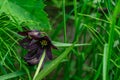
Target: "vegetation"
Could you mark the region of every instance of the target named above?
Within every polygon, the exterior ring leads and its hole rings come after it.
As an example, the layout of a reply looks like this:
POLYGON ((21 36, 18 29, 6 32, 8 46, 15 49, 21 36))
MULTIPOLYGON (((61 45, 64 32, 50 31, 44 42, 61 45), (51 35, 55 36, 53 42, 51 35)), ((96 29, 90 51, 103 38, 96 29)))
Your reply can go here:
POLYGON ((0 0, 0 80, 7 80, 5 79, 12 80, 50 80, 120 80, 120 23, 120 0, 24 0, 0 0), (23 26, 29 30, 37 30, 45 34, 50 38, 52 43, 50 46, 51 49, 52 44, 58 48, 52 50, 53 59, 44 61, 46 51, 44 50, 39 63, 40 64, 29 66, 24 59, 24 57, 29 51, 20 46, 19 41, 26 37, 17 33, 24 31, 23 26))

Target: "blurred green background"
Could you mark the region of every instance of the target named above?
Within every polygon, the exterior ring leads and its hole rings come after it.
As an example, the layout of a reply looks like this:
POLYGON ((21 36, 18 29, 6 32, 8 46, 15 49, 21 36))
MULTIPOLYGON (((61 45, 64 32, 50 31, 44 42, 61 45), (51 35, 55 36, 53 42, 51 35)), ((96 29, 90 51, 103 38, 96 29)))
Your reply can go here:
POLYGON ((6 80, 4 79, 13 80, 32 80, 35 72, 37 69, 37 65, 33 66, 29 66, 25 64, 23 58, 27 51, 19 46, 18 41, 24 38, 18 34, 19 31, 23 31, 22 27, 25 26, 31 30, 35 29, 41 31, 46 32, 49 36, 53 42, 53 44, 57 46, 59 50, 52 50, 54 58, 52 61, 47 61, 44 65, 37 77, 36 80, 42 80, 40 79, 47 80, 120 80, 120 24, 120 0, 24 0, 0 0, 0 80, 6 80), (71 46, 75 41, 75 45, 71 47, 71 46))

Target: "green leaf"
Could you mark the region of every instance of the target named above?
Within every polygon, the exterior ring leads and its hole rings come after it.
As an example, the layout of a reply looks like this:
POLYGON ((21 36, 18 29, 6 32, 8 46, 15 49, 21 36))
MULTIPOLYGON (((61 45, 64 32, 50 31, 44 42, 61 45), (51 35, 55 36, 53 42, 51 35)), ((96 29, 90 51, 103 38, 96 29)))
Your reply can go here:
POLYGON ((16 23, 20 24, 24 23, 27 27, 28 26, 32 29, 48 29, 52 28, 50 26, 49 20, 48 20, 46 12, 43 10, 45 6, 43 2, 43 0, 24 0, 26 1, 22 0, 2 0, 0 4, 1 9, 0 13, 4 13, 3 12, 9 15, 13 21, 18 22, 16 23))

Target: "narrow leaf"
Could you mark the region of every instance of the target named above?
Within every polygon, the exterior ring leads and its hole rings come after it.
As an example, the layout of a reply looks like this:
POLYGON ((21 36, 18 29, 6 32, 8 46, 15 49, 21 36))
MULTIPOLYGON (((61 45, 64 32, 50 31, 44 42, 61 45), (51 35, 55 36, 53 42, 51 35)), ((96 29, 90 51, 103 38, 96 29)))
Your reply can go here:
POLYGON ((4 75, 0 76, 0 80, 4 80, 16 77, 20 76, 26 73, 22 71, 18 71, 4 75))

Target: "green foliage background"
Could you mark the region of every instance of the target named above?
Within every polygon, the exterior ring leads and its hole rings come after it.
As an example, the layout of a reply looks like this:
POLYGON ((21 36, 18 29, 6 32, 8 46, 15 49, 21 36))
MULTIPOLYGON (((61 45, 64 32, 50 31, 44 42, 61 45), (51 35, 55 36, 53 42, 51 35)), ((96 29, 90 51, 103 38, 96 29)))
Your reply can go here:
POLYGON ((120 26, 120 16, 119 18, 120 10, 119 11, 120 4, 120 0, 24 0, 0 0, 0 80, 6 80, 4 79, 13 80, 11 79, 18 80, 18 79, 25 80, 32 80, 35 72, 37 70, 37 66, 29 66, 24 62, 23 58, 27 51, 19 46, 18 41, 24 38, 16 33, 22 30, 23 25, 31 30, 35 29, 46 32, 51 38, 53 44, 57 46, 59 50, 53 50, 54 59, 51 61, 47 61, 44 66, 37 75, 36 80, 42 80, 40 79, 47 80, 120 80, 120 26))

